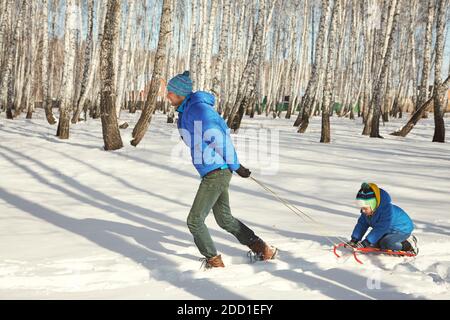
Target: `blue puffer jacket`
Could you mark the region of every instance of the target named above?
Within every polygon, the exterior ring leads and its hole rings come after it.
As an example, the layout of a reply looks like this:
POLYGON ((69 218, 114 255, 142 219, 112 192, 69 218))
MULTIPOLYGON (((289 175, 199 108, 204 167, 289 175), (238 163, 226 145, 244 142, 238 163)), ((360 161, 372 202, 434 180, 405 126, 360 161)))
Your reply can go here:
POLYGON ((406 212, 398 206, 392 204, 390 195, 384 190, 379 188, 375 184, 371 183, 370 185, 374 190, 377 200, 377 207, 374 214, 370 217, 369 217, 362 213, 361 214, 352 234, 352 238, 360 241, 367 231, 369 227, 373 228, 366 238, 372 245, 376 244, 385 234, 392 233, 401 233, 408 234, 412 233, 414 226, 412 221, 406 212))
POLYGON ((223 119, 216 111, 214 107, 215 100, 214 96, 206 92, 199 91, 194 93, 189 94, 177 109, 179 115, 177 124, 182 138, 185 143, 191 150, 191 157, 194 165, 201 177, 205 176, 210 171, 220 168, 228 168, 232 171, 236 171, 240 166, 229 132, 231 132, 223 119))

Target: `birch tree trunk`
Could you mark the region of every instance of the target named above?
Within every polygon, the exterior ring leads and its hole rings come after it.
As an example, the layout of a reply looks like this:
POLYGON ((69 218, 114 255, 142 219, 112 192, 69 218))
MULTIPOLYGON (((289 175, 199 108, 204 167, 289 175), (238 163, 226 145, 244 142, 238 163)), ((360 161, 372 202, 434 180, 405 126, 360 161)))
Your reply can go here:
MULTIPOLYGON (((305 0, 304 4, 304 8, 305 18, 303 22, 303 29, 302 33, 301 42, 302 43, 299 62, 300 64, 296 77, 296 88, 301 92, 296 91, 295 97, 293 101, 292 113, 294 114, 299 104, 298 102, 301 98, 299 95, 299 93, 304 91, 304 86, 306 75, 310 73, 310 69, 307 64, 309 48, 309 42, 307 39, 307 33, 310 19, 307 13, 308 11, 311 16, 314 14, 314 10, 311 7, 311 10, 308 10, 309 6, 309 0, 305 0)), ((299 113, 303 112, 300 108, 299 113)))
POLYGON ((445 41, 444 37, 444 33, 446 25, 446 8, 447 0, 438 1, 436 17, 436 33, 435 56, 434 90, 433 94, 434 108, 434 119, 435 127, 433 139, 433 142, 438 142, 445 143, 445 127, 443 115, 445 111, 444 107, 445 95, 448 89, 442 85, 441 76, 445 41))
MULTIPOLYGON (((96 74, 98 70, 98 66, 100 57, 100 50, 98 50, 94 40, 93 39, 93 33, 92 35, 91 44, 92 48, 87 48, 90 52, 90 54, 85 56, 85 63, 85 67, 84 71, 88 70, 87 72, 88 74, 87 79, 84 79, 85 74, 83 74, 83 82, 80 96, 73 118, 77 121, 82 110, 85 106, 86 100, 88 99, 89 95, 94 96, 94 81, 96 74)), ((98 38, 101 39, 103 35, 104 22, 106 18, 106 6, 107 2, 99 2, 98 25, 98 38)), ((89 29, 93 21, 93 15, 92 19, 89 23, 89 29)), ((90 98, 91 104, 94 104, 94 99, 90 98)), ((92 116, 96 117, 95 115, 92 116)))
POLYGON ((198 86, 197 80, 198 68, 198 56, 197 52, 198 48, 197 42, 199 41, 197 36, 198 32, 197 33, 198 27, 198 19, 197 15, 198 3, 199 0, 192 0, 191 26, 192 32, 191 30, 192 37, 191 41, 192 43, 191 45, 189 69, 190 71, 192 81, 193 79, 193 83, 194 91, 198 86))
POLYGON ((101 40, 100 69, 102 85, 101 94, 101 101, 100 106, 103 137, 105 150, 116 150, 123 147, 116 116, 115 102, 116 91, 114 77, 115 68, 114 64, 115 58, 115 51, 120 49, 118 36, 120 23, 119 21, 120 13, 120 0, 108 0, 107 9, 107 13, 105 21, 103 36, 101 40))
MULTIPOLYGON (((11 20, 12 10, 13 10, 13 6, 15 2, 14 0, 8 0, 10 1, 3 0, 2 3, 4 7, 1 8, 5 10, 6 11, 2 12, 2 18, 0 26, 0 68, 2 67, 5 56, 7 57, 8 56, 7 51, 8 53, 8 49, 4 50, 4 46, 6 37, 5 36, 5 32, 9 29, 8 27, 11 20), (3 54, 6 53, 5 55, 3 54)), ((3 77, 0 77, 0 87, 1 89, 3 78, 3 77)))
POLYGON ((69 139, 70 114, 70 110, 72 106, 74 87, 74 67, 76 48, 76 37, 77 33, 76 29, 77 19, 77 8, 75 0, 66 0, 66 14, 65 25, 64 48, 64 68, 62 81, 63 95, 60 108, 60 113, 57 132, 56 135, 61 139, 69 139))
MULTIPOLYGON (((180 39, 176 39, 175 31, 176 33, 176 28, 175 24, 172 24, 172 31, 169 36, 168 43, 169 41, 168 50, 168 60, 166 64, 166 71, 164 74, 164 79, 169 79, 175 75, 176 65, 177 60, 176 51, 175 47, 177 42, 179 43, 180 39)), ((174 123, 175 113, 175 107, 173 107, 167 99, 161 102, 164 106, 164 114, 168 113, 167 114, 167 123, 174 123)), ((176 6, 176 1, 172 0, 172 5, 171 3, 172 11, 172 21, 178 21, 179 24, 182 21, 178 20, 179 16, 179 11, 176 6)))
POLYGON ((10 77, 11 84, 11 101, 14 101, 14 106, 15 110, 13 118, 19 117, 22 111, 26 106, 31 89, 30 84, 31 79, 32 53, 32 47, 34 38, 33 35, 33 24, 32 14, 30 8, 30 3, 28 0, 24 3, 24 7, 22 10, 24 16, 22 21, 28 21, 29 23, 24 24, 21 29, 21 31, 16 43, 15 56, 13 66, 10 77))
POLYGON ((83 23, 82 12, 83 0, 78 0, 77 3, 78 10, 77 11, 77 26, 76 49, 74 70, 74 91, 72 99, 71 108, 71 112, 74 112, 78 102, 80 95, 84 64, 84 58, 83 60, 84 53, 82 49, 82 37, 83 23))
MULTIPOLYGON (((228 103, 224 113, 224 119, 227 119, 231 113, 233 107, 235 102, 238 90, 238 85, 241 68, 240 66, 241 64, 240 60, 242 52, 242 48, 241 44, 243 36, 244 30, 244 18, 247 13, 248 5, 246 0, 240 6, 236 5, 240 11, 239 18, 239 22, 235 24, 235 27, 233 32, 232 49, 231 60, 230 89, 231 87, 228 100, 230 102, 228 103)), ((236 21, 236 17, 235 17, 235 23, 236 21)))
MULTIPOLYGON (((114 86, 116 91, 118 87, 117 83, 119 75, 120 64, 122 51, 120 42, 121 43, 120 39, 121 37, 119 34, 119 40, 117 44, 118 48, 116 49, 115 47, 114 51, 115 57, 114 55, 114 60, 113 64, 115 69, 114 72, 114 86)), ((117 19, 117 32, 120 33, 123 28, 122 27, 122 11, 120 7, 119 9, 119 13, 117 19)), ((114 99, 115 103, 115 108, 117 104, 117 99, 114 99)), ((117 114, 117 119, 119 118, 119 114, 117 114)), ((124 1, 120 1, 121 4, 124 1)), ((126 1, 128 2, 126 3, 130 2, 132 1, 126 1)), ((114 93, 117 94, 117 92, 114 93)), ((120 113, 120 108, 119 111, 120 113)))
POLYGON ((363 58, 364 72, 362 78, 361 77, 362 85, 361 110, 360 110, 362 117, 363 122, 365 125, 363 133, 364 135, 368 135, 370 132, 370 126, 372 115, 370 114, 371 112, 369 104, 371 97, 372 83, 373 83, 371 74, 373 69, 372 65, 373 65, 374 40, 373 31, 371 28, 369 21, 364 17, 368 15, 369 9, 365 2, 361 0, 361 11, 364 16, 362 20, 362 24, 364 41, 364 60, 363 58))
MULTIPOLYGON (((25 92, 27 93, 26 102, 24 106, 27 110, 26 119, 32 119, 32 114, 35 110, 36 94, 36 85, 37 81, 36 76, 37 76, 36 67, 37 56, 41 54, 37 48, 38 37, 37 26, 39 20, 37 17, 36 2, 32 1, 28 3, 30 12, 30 35, 29 33, 30 41, 30 49, 28 54, 28 58, 29 72, 27 78, 28 81, 25 92)), ((21 109, 22 108, 17 109, 20 113, 21 109)))
MULTIPOLYGON (((290 119, 292 112, 293 107, 294 109, 296 97, 296 93, 298 89, 295 84, 296 77, 298 65, 296 62, 297 53, 298 33, 298 29, 297 20, 294 15, 291 22, 291 29, 290 31, 292 35, 291 41, 290 52, 290 64, 288 68, 289 76, 288 78, 290 86, 289 93, 289 101, 287 111, 285 117, 286 119, 290 119)), ((299 12, 300 3, 299 1, 295 1, 294 12, 299 12)))
POLYGON ((42 67, 41 65, 42 70, 41 74, 42 76, 41 80, 42 88, 42 99, 43 107, 45 111, 46 118, 48 123, 52 125, 56 123, 56 120, 53 115, 52 110, 51 100, 49 96, 49 84, 50 78, 49 74, 50 66, 49 60, 50 58, 49 54, 48 23, 48 0, 43 0, 42 5, 42 18, 41 22, 42 30, 42 37, 41 35, 42 43, 42 67))
POLYGON ((336 42, 336 34, 338 18, 340 13, 340 0, 336 0, 333 8, 331 22, 331 27, 328 38, 328 59, 326 71, 325 75, 324 90, 322 104, 322 118, 321 143, 328 143, 331 141, 330 120, 330 105, 332 102, 332 97, 333 93, 332 89, 333 79, 333 70, 336 64, 336 56, 335 52, 336 42))
POLYGON ((314 62, 312 66, 311 75, 306 91, 302 98, 301 105, 302 112, 298 114, 298 116, 293 126, 300 126, 298 130, 299 133, 304 133, 309 125, 309 119, 314 103, 314 94, 317 88, 319 80, 322 63, 324 49, 326 40, 325 37, 326 28, 328 24, 329 6, 329 0, 322 0, 321 11, 321 16, 319 24, 319 29, 316 41, 315 48, 314 62))
MULTIPOLYGON (((397 91, 397 94, 395 94, 395 98, 393 100, 392 106, 391 115, 396 118, 400 110, 399 105, 400 98, 403 97, 406 91, 407 81, 407 77, 406 75, 408 70, 407 68, 408 60, 406 59, 400 59, 404 61, 402 62, 404 63, 399 62, 399 69, 398 73, 400 74, 399 85, 399 87, 397 91)), ((400 50, 400 54, 402 54, 406 56, 411 49, 411 39, 413 35, 412 33, 411 33, 408 38, 407 43, 406 50, 400 50)), ((411 27, 411 30, 413 30, 413 27, 411 27)))
POLYGON ((269 13, 267 19, 265 14, 266 10, 266 0, 263 0, 259 2, 258 18, 253 35, 253 37, 249 51, 249 55, 239 83, 239 87, 235 102, 228 121, 228 126, 233 130, 237 131, 240 126, 242 118, 244 114, 247 102, 251 100, 255 95, 256 83, 257 81, 256 76, 260 62, 263 58, 263 48, 265 48, 265 44, 263 43, 264 21, 265 19, 268 26, 270 25, 274 8, 278 0, 269 0, 269 13))
MULTIPOLYGON (((420 108, 416 110, 406 124, 401 129, 391 133, 391 135, 404 137, 412 130, 419 120, 423 117, 423 113, 432 106, 433 106, 434 95, 426 101, 420 108)), ((450 76, 445 79, 442 85, 442 89, 444 92, 449 89, 450 83, 450 76)))
POLYGON ((211 88, 211 81, 212 75, 211 77, 212 55, 213 43, 214 33, 216 26, 216 18, 218 9, 218 5, 219 1, 217 0, 215 1, 211 1, 211 9, 209 17, 209 22, 207 38, 206 49, 206 54, 204 68, 204 75, 205 73, 203 89, 211 88))
POLYGON ((415 109, 419 109, 422 104, 429 98, 429 88, 428 81, 429 83, 430 65, 431 57, 432 35, 433 24, 434 18, 435 4, 435 0, 428 0, 428 10, 426 27, 425 34, 423 56, 423 61, 422 74, 421 81, 419 89, 419 93, 415 109))
POLYGON ((87 86, 88 86, 89 72, 91 65, 93 46, 93 16, 94 12, 93 5, 93 0, 88 0, 88 26, 86 44, 84 56, 83 73, 81 82, 81 86, 79 98, 76 105, 74 115, 73 113, 72 121, 73 125, 79 121, 79 117, 83 107, 81 103, 82 101, 83 105, 85 101, 84 98, 86 94, 87 86))
POLYGON ((392 27, 388 34, 390 34, 387 46, 386 52, 382 61, 382 65, 380 73, 377 80, 376 86, 374 91, 372 103, 373 107, 373 115, 371 131, 370 137, 382 138, 379 133, 379 121, 381 112, 381 108, 382 104, 385 85, 386 73, 391 62, 392 53, 394 40, 395 30, 397 23, 399 12, 399 2, 402 0, 393 0, 391 4, 393 8, 392 10, 393 16, 392 23, 392 27))
MULTIPOLYGON (((413 87, 412 95, 412 99, 413 101, 417 101, 418 94, 417 93, 417 89, 420 85, 419 83, 419 79, 417 69, 417 60, 416 55, 417 57, 416 48, 416 44, 415 35, 413 34, 411 38, 411 47, 412 45, 410 58, 411 60, 411 73, 410 75, 413 87)), ((400 108, 400 115, 402 110, 400 108)))
MULTIPOLYGON (((9 42, 7 53, 7 57, 5 60, 5 68, 3 72, 2 77, 0 92, 0 103, 2 106, 6 106, 6 113, 7 119, 13 119, 13 115, 12 113, 14 89, 13 72, 15 69, 16 54, 18 45, 18 41, 22 28, 24 27, 22 23, 26 12, 25 10, 27 6, 27 0, 23 0, 18 10, 18 18, 11 32, 12 36, 9 42)), ((13 1, 11 1, 10 6, 10 10, 13 10, 13 1)), ((17 102, 16 105, 17 108, 17 102)))
MULTIPOLYGON (((364 124, 363 135, 369 135, 371 134, 374 115, 374 105, 373 100, 380 74, 384 50, 385 36, 383 30, 387 28, 388 22, 388 15, 393 9, 392 3, 388 5, 388 0, 384 0, 381 10, 382 10, 381 21, 380 26, 372 26, 370 22, 367 22, 367 32, 368 38, 366 39, 366 43, 370 43, 368 52, 367 54, 370 58, 370 66, 367 71, 366 76, 369 81, 365 89, 366 91, 365 109, 363 113, 363 118, 364 124), (371 42, 367 40, 371 38, 371 42)), ((366 7, 368 13, 369 15, 372 8, 366 7)))
POLYGON ((150 87, 149 94, 145 104, 145 106, 140 118, 135 127, 132 134, 133 138, 130 145, 137 146, 144 136, 150 123, 153 112, 156 107, 156 99, 160 86, 160 82, 164 68, 167 51, 169 35, 172 29, 171 4, 171 0, 163 0, 158 45, 155 58, 150 87))
POLYGON ((133 0, 128 2, 129 4, 128 10, 127 25, 125 39, 124 48, 122 52, 121 61, 119 67, 119 75, 117 83, 117 92, 116 107, 115 105, 117 118, 118 120, 120 116, 120 111, 124 101, 125 91, 125 80, 126 72, 128 69, 128 64, 127 66, 129 54, 132 35, 131 33, 132 29, 132 23, 135 18, 135 1, 133 0))
POLYGON ((222 28, 221 29, 219 49, 217 60, 213 74, 211 92, 215 95, 216 99, 216 103, 217 109, 221 109, 221 89, 220 82, 222 73, 224 68, 224 59, 226 55, 228 46, 228 39, 230 16, 230 0, 222 0, 223 4, 222 28))
POLYGON ((238 131, 245 108, 244 102, 248 95, 253 91, 254 87, 256 68, 258 65, 261 53, 263 30, 263 21, 265 6, 265 0, 261 0, 259 9, 258 20, 251 45, 248 59, 240 79, 238 93, 229 117, 228 120, 228 126, 233 130, 238 131), (240 110, 240 115, 236 114, 240 110))
MULTIPOLYGON (((51 36, 49 44, 48 68, 49 77, 48 82, 48 89, 49 105, 50 103, 49 109, 52 109, 54 106, 54 99, 55 91, 54 80, 56 71, 55 68, 55 48, 54 50, 55 44, 55 35, 56 25, 57 9, 56 9, 59 5, 59 0, 51 1, 51 7, 52 16, 50 34, 51 36)), ((55 121, 56 123, 56 118, 55 121)))
POLYGON ((201 35, 197 43, 201 45, 196 49, 198 50, 197 55, 198 72, 197 75, 198 79, 197 81, 199 90, 205 90, 206 62, 207 44, 208 22, 208 6, 208 0, 200 0, 200 5, 199 9, 201 12, 201 18, 199 27, 201 31, 199 31, 201 35))

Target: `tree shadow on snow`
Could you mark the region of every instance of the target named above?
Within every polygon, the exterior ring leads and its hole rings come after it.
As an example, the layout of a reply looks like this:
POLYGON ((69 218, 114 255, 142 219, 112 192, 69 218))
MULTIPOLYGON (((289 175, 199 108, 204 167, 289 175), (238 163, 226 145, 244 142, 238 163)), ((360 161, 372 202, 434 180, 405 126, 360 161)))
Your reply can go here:
MULTIPOLYGON (((73 192, 59 185, 50 182, 45 178, 37 174, 27 167, 14 163, 34 177, 38 181, 54 189, 64 193, 81 202, 111 213, 113 213, 121 217, 147 226, 153 228, 157 227, 161 229, 167 228, 168 226, 154 222, 150 224, 148 220, 137 217, 134 214, 140 215, 146 217, 156 218, 160 221, 165 222, 172 226, 179 226, 186 229, 185 233, 172 228, 170 233, 178 237, 183 238, 188 237, 190 242, 193 244, 191 236, 187 231, 187 226, 185 222, 178 219, 174 219, 168 216, 137 205, 114 198, 97 190, 82 184, 79 181, 64 174, 58 170, 50 167, 34 159, 8 148, 11 152, 36 164, 53 175, 58 177, 64 182, 82 192, 85 196, 73 192), (128 211, 134 213, 129 215, 128 211)), ((143 192, 160 199, 173 203, 178 204, 185 215, 183 217, 187 217, 190 208, 190 204, 183 203, 175 199, 171 198, 142 189, 132 185, 124 179, 117 177, 104 171, 98 167, 72 157, 64 153, 44 148, 50 151, 58 153, 63 156, 83 164, 96 172, 104 175, 105 177, 114 179, 122 184, 139 192, 143 192)), ((242 255, 242 251, 236 248, 225 245, 217 241, 214 242, 221 251, 229 255, 242 255)), ((220 238, 232 241, 236 241, 236 239, 224 231, 209 228, 211 236, 215 239, 220 238)), ((3 155, 11 164, 13 159, 3 155)))
POLYGON ((36 173, 27 167, 20 164, 10 157, 0 152, 5 159, 19 167, 31 175, 41 183, 61 192, 81 202, 118 215, 118 216, 138 223, 146 227, 138 227, 123 223, 94 219, 76 219, 62 215, 52 210, 6 191, 0 187, 0 197, 6 202, 34 216, 79 235, 109 250, 121 254, 146 267, 150 272, 156 268, 159 272, 152 277, 162 281, 166 281, 171 284, 204 299, 211 298, 211 290, 218 294, 217 298, 230 299, 243 299, 246 298, 207 280, 195 280, 192 272, 184 273, 183 280, 163 269, 174 270, 178 268, 177 264, 158 254, 158 252, 182 256, 191 260, 196 258, 192 256, 180 254, 173 250, 169 250, 164 247, 163 243, 186 247, 186 243, 192 244, 192 240, 188 234, 165 225, 143 219, 128 213, 127 210, 138 209, 152 215, 159 215, 158 213, 119 201, 93 189, 81 185, 70 177, 64 176, 60 172, 6 147, 9 151, 38 164, 42 167, 68 180, 67 182, 80 190, 84 188, 83 192, 92 196, 98 201, 76 193, 64 187, 50 182, 43 176, 36 173), (132 237, 146 249, 131 244, 114 234, 118 234, 128 237, 132 237), (114 207, 114 203, 127 207, 124 209, 114 207), (167 236, 176 237, 181 240, 169 240, 167 236), (108 203, 103 205, 100 201, 108 203), (157 265, 152 261, 158 261, 157 265))
POLYGON ((165 267, 172 271, 177 269, 176 263, 154 252, 175 253, 164 248, 160 243, 170 243, 179 244, 178 241, 169 240, 165 237, 168 233, 161 231, 156 232, 147 228, 137 227, 127 224, 96 219, 76 219, 62 215, 53 210, 44 207, 39 204, 13 194, 8 192, 0 187, 0 197, 7 203, 29 214, 73 233, 79 235, 100 246, 129 258, 147 268, 150 272, 150 276, 160 281, 165 281, 176 287, 203 299, 211 299, 211 292, 220 295, 216 298, 227 299, 244 299, 246 298, 206 279, 200 280, 195 280, 193 272, 184 272, 181 278, 178 273, 163 272, 165 267), (132 237, 145 248, 131 244, 116 234, 132 237), (150 232, 152 237, 147 237, 150 232), (158 270, 158 272, 152 272, 158 270))
POLYGON ((397 292, 395 287, 384 282, 380 278, 379 287, 373 280, 341 268, 333 268, 325 270, 321 269, 317 264, 309 262, 301 258, 295 257, 285 252, 281 253, 286 257, 289 264, 289 268, 281 270, 276 270, 271 272, 272 275, 298 284, 298 286, 318 291, 331 298, 340 300, 357 299, 377 299, 384 300, 391 299, 395 300, 406 299, 417 299, 417 296, 397 292))

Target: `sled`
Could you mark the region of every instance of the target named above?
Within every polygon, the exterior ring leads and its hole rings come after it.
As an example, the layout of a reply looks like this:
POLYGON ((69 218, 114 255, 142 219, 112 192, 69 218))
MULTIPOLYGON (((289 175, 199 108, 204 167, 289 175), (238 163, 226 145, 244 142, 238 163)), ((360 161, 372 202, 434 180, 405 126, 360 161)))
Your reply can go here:
POLYGON ((378 248, 369 247, 363 248, 355 248, 351 246, 346 243, 341 243, 334 246, 333 251, 336 257, 340 258, 342 256, 337 253, 338 248, 344 248, 352 250, 352 253, 354 258, 359 264, 363 264, 363 262, 358 258, 358 254, 369 254, 367 253, 384 254, 394 256, 401 256, 412 257, 416 256, 416 254, 412 252, 406 251, 402 251, 386 250, 378 248))

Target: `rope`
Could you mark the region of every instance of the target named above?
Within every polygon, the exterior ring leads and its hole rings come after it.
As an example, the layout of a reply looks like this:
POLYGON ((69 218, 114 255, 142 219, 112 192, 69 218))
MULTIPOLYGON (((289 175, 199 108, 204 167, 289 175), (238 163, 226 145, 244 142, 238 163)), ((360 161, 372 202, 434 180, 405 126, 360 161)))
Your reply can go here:
MULTIPOLYGON (((282 203, 296 215, 301 218, 304 222, 308 223, 309 221, 305 218, 307 218, 312 222, 323 228, 324 231, 329 231, 324 223, 319 222, 314 219, 310 216, 299 209, 295 206, 279 196, 266 185, 253 177, 249 177, 264 189, 270 193, 282 203)), ((326 236, 322 236, 325 238, 335 247, 336 243, 326 236)), ((347 243, 347 240, 337 236, 335 236, 339 241, 347 243)))

